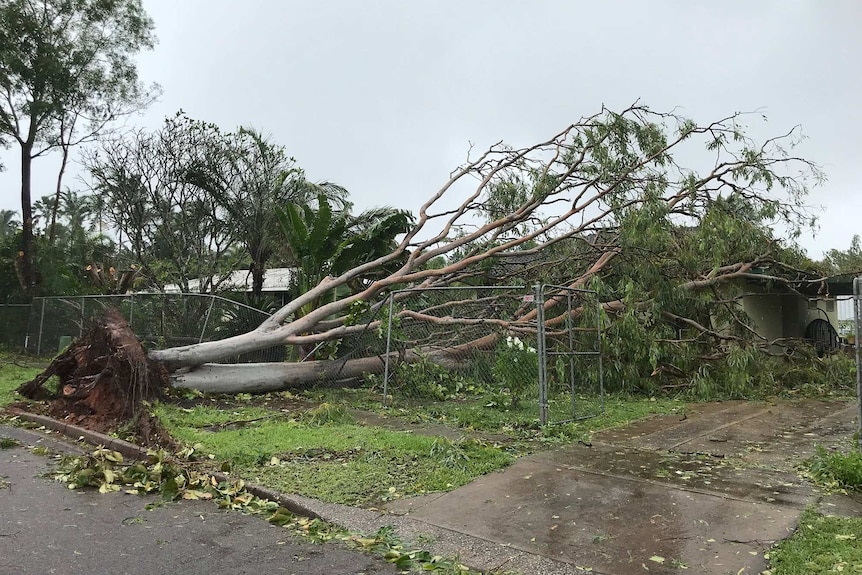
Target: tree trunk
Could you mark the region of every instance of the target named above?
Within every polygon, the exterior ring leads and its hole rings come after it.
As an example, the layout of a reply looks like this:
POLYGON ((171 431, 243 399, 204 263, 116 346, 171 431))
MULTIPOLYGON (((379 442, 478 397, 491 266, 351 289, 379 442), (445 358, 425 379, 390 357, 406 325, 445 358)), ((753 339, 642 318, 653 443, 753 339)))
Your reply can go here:
POLYGON ((265 271, 263 262, 253 261, 251 268, 252 280, 252 294, 256 301, 258 299, 262 296, 263 285, 265 271))
MULTIPOLYGON (((192 369, 171 374, 170 382, 173 387, 194 389, 210 393, 263 393, 313 385, 326 381, 336 381, 363 377, 367 374, 383 374, 385 369, 385 355, 360 358, 313 361, 293 363, 205 364, 192 369)), ((493 346, 496 341, 496 333, 468 345, 442 350, 408 351, 402 355, 393 352, 389 357, 392 364, 396 361, 410 363, 423 358, 452 370, 464 369, 473 350, 493 346)))
POLYGON ((32 143, 23 143, 21 150, 21 195, 22 217, 23 222, 22 229, 21 252, 21 287, 23 292, 28 295, 34 295, 36 283, 36 273, 34 259, 34 240, 31 196, 32 164, 32 143))
POLYGON ((58 174, 54 200, 51 212, 51 219, 49 231, 49 245, 53 247, 56 237, 56 222, 60 206, 62 190, 62 182, 68 162, 69 152, 69 147, 63 142, 62 149, 62 154, 61 165, 58 174))
POLYGON ((190 388, 209 393, 261 393, 306 386, 323 381, 361 377, 365 374, 383 373, 385 362, 384 357, 368 357, 345 361, 341 360, 315 361, 296 363, 205 364, 186 372, 178 372, 171 375, 171 386, 181 388, 190 388))
POLYGON ((197 366, 210 362, 217 362, 225 358, 252 352, 278 345, 283 343, 283 336, 275 332, 265 332, 258 329, 247 333, 221 340, 207 342, 163 350, 155 350, 148 352, 151 358, 163 364, 170 370, 182 367, 197 366))

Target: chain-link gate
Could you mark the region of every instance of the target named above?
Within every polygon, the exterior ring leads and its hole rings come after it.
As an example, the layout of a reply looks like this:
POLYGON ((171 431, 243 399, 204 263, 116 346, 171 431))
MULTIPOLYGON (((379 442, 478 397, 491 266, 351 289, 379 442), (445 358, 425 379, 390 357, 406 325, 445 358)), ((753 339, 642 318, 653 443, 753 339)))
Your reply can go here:
POLYGON ((596 416, 604 412, 604 390, 602 352, 602 306, 595 291, 550 285, 536 285, 535 293, 538 333, 539 367, 538 376, 540 419, 542 425, 564 423, 596 416))
POLYGON ((862 337, 862 277, 856 277, 853 282, 854 302, 855 344, 856 373, 857 389, 857 434, 859 449, 862 450, 862 354, 860 354, 860 349, 862 337))
POLYGON ((384 405, 394 384, 403 394, 418 393, 418 386, 446 386, 452 384, 448 370, 468 379, 508 394, 515 405, 521 398, 532 403, 538 396, 539 419, 542 424, 566 422, 598 415, 605 409, 601 355, 601 311, 596 292, 556 286, 535 286, 532 291, 523 286, 496 287, 464 286, 456 287, 399 290, 390 294, 382 324, 386 335, 386 350, 384 356, 383 399, 384 405))
POLYGON ((517 320, 531 309, 532 303, 525 286, 459 286, 434 288, 412 288, 390 293, 383 325, 386 335, 386 350, 384 357, 383 400, 385 405, 391 386, 396 384, 404 395, 434 394, 434 387, 439 387, 441 396, 463 384, 462 379, 491 385, 496 379, 516 397, 534 386, 538 366, 535 346, 536 324, 517 320), (503 366, 497 361, 497 351, 504 345, 510 345, 502 351, 511 355, 512 364, 503 366), (452 379, 447 372, 455 373, 452 379))

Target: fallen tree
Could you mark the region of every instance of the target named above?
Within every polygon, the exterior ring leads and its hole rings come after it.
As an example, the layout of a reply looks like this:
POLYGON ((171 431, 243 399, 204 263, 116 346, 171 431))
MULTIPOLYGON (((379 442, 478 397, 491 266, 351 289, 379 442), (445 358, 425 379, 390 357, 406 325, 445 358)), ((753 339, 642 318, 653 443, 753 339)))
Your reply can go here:
MULTIPOLYGON (((803 203, 810 183, 821 179, 815 165, 788 152, 796 136, 792 132, 757 145, 744 134, 739 113, 702 126, 674 114, 655 112, 636 104, 618 113, 606 109, 581 119, 545 141, 519 149, 497 144, 475 157, 471 155, 421 207, 415 223, 390 253, 324 279, 275 313, 254 330, 227 339, 149 352, 149 359, 164 367, 173 385, 222 392, 266 391, 316 382, 331 373, 346 377, 382 370, 383 357, 266 365, 257 364, 217 365, 224 359, 276 345, 309 346, 346 337, 370 327, 351 323, 352 308, 359 301, 379 305, 383 295, 403 287, 431 288, 481 281, 488 268, 517 254, 521 259, 538 258, 520 276, 572 287, 590 287, 600 292, 605 312, 651 325, 659 321, 677 331, 673 338, 664 331, 650 338, 666 343, 698 341, 713 349, 740 338, 757 338, 734 304, 739 294, 723 295, 716 288, 751 276, 788 285, 816 280, 816 273, 798 268, 802 259, 783 247, 771 230, 781 228, 793 239, 810 220, 803 203), (707 166, 701 170, 685 167, 676 161, 680 156, 707 166), (326 296, 351 286, 352 294, 336 299, 326 296), (327 302, 304 314, 297 313, 311 302, 327 302), (682 327, 695 333, 682 336, 682 327)), ((453 349, 433 350, 434 361, 455 361, 472 348, 494 348, 495 334, 453 349)), ((518 316, 498 328, 504 329, 535 320, 536 309, 524 308, 518 316)), ((548 322, 560 322, 560 315, 551 313, 548 322)))

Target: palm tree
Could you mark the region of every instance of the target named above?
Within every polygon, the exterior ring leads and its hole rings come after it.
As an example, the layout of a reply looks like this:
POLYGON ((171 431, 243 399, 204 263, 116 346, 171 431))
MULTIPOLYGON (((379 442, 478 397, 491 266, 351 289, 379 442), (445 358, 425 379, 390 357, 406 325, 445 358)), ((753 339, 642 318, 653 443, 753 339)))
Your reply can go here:
POLYGON ((348 193, 344 188, 330 182, 314 183, 307 180, 304 173, 287 154, 283 147, 274 144, 253 129, 241 128, 237 133, 227 137, 221 151, 201 159, 186 172, 186 179, 209 192, 226 212, 236 238, 244 247, 250 260, 250 270, 252 277, 252 296, 257 298, 261 297, 266 266, 275 253, 280 239, 275 212, 276 206, 292 203, 304 204, 322 195, 330 202, 345 207, 348 193))
MULTIPOLYGON (((309 205, 288 204, 282 208, 275 208, 280 230, 297 267, 296 288, 299 293, 304 293, 321 282, 327 275, 338 276, 362 264, 367 263, 392 252, 397 235, 406 233, 413 225, 413 218, 409 212, 386 207, 369 210, 357 216, 352 216, 348 208, 335 212, 325 195, 317 197, 317 210, 313 210, 309 205)), ((351 291, 358 291, 367 282, 381 273, 387 273, 394 270, 375 269, 351 282, 349 286, 351 291)), ((324 294, 301 309, 298 315, 305 315, 320 305, 324 299, 337 298, 337 293, 324 294)))
POLYGON ((15 219, 17 215, 17 211, 1 209, 0 212, 0 240, 4 239, 15 233, 18 225, 15 219))

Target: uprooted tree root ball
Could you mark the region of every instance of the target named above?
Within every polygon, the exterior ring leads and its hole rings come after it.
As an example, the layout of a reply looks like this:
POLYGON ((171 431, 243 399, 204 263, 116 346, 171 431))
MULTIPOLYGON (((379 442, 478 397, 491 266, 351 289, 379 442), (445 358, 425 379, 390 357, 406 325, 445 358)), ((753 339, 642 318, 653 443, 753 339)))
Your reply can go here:
POLYGON ((63 352, 37 377, 19 387, 17 392, 30 399, 48 401, 48 413, 53 417, 100 432, 112 431, 124 426, 140 440, 147 444, 157 443, 167 438, 159 430, 158 424, 145 409, 144 402, 159 398, 167 386, 167 374, 161 366, 149 360, 140 342, 118 310, 109 308, 101 317, 96 317, 87 333, 63 352), (60 379, 56 390, 52 391, 45 385, 55 375, 60 379))

